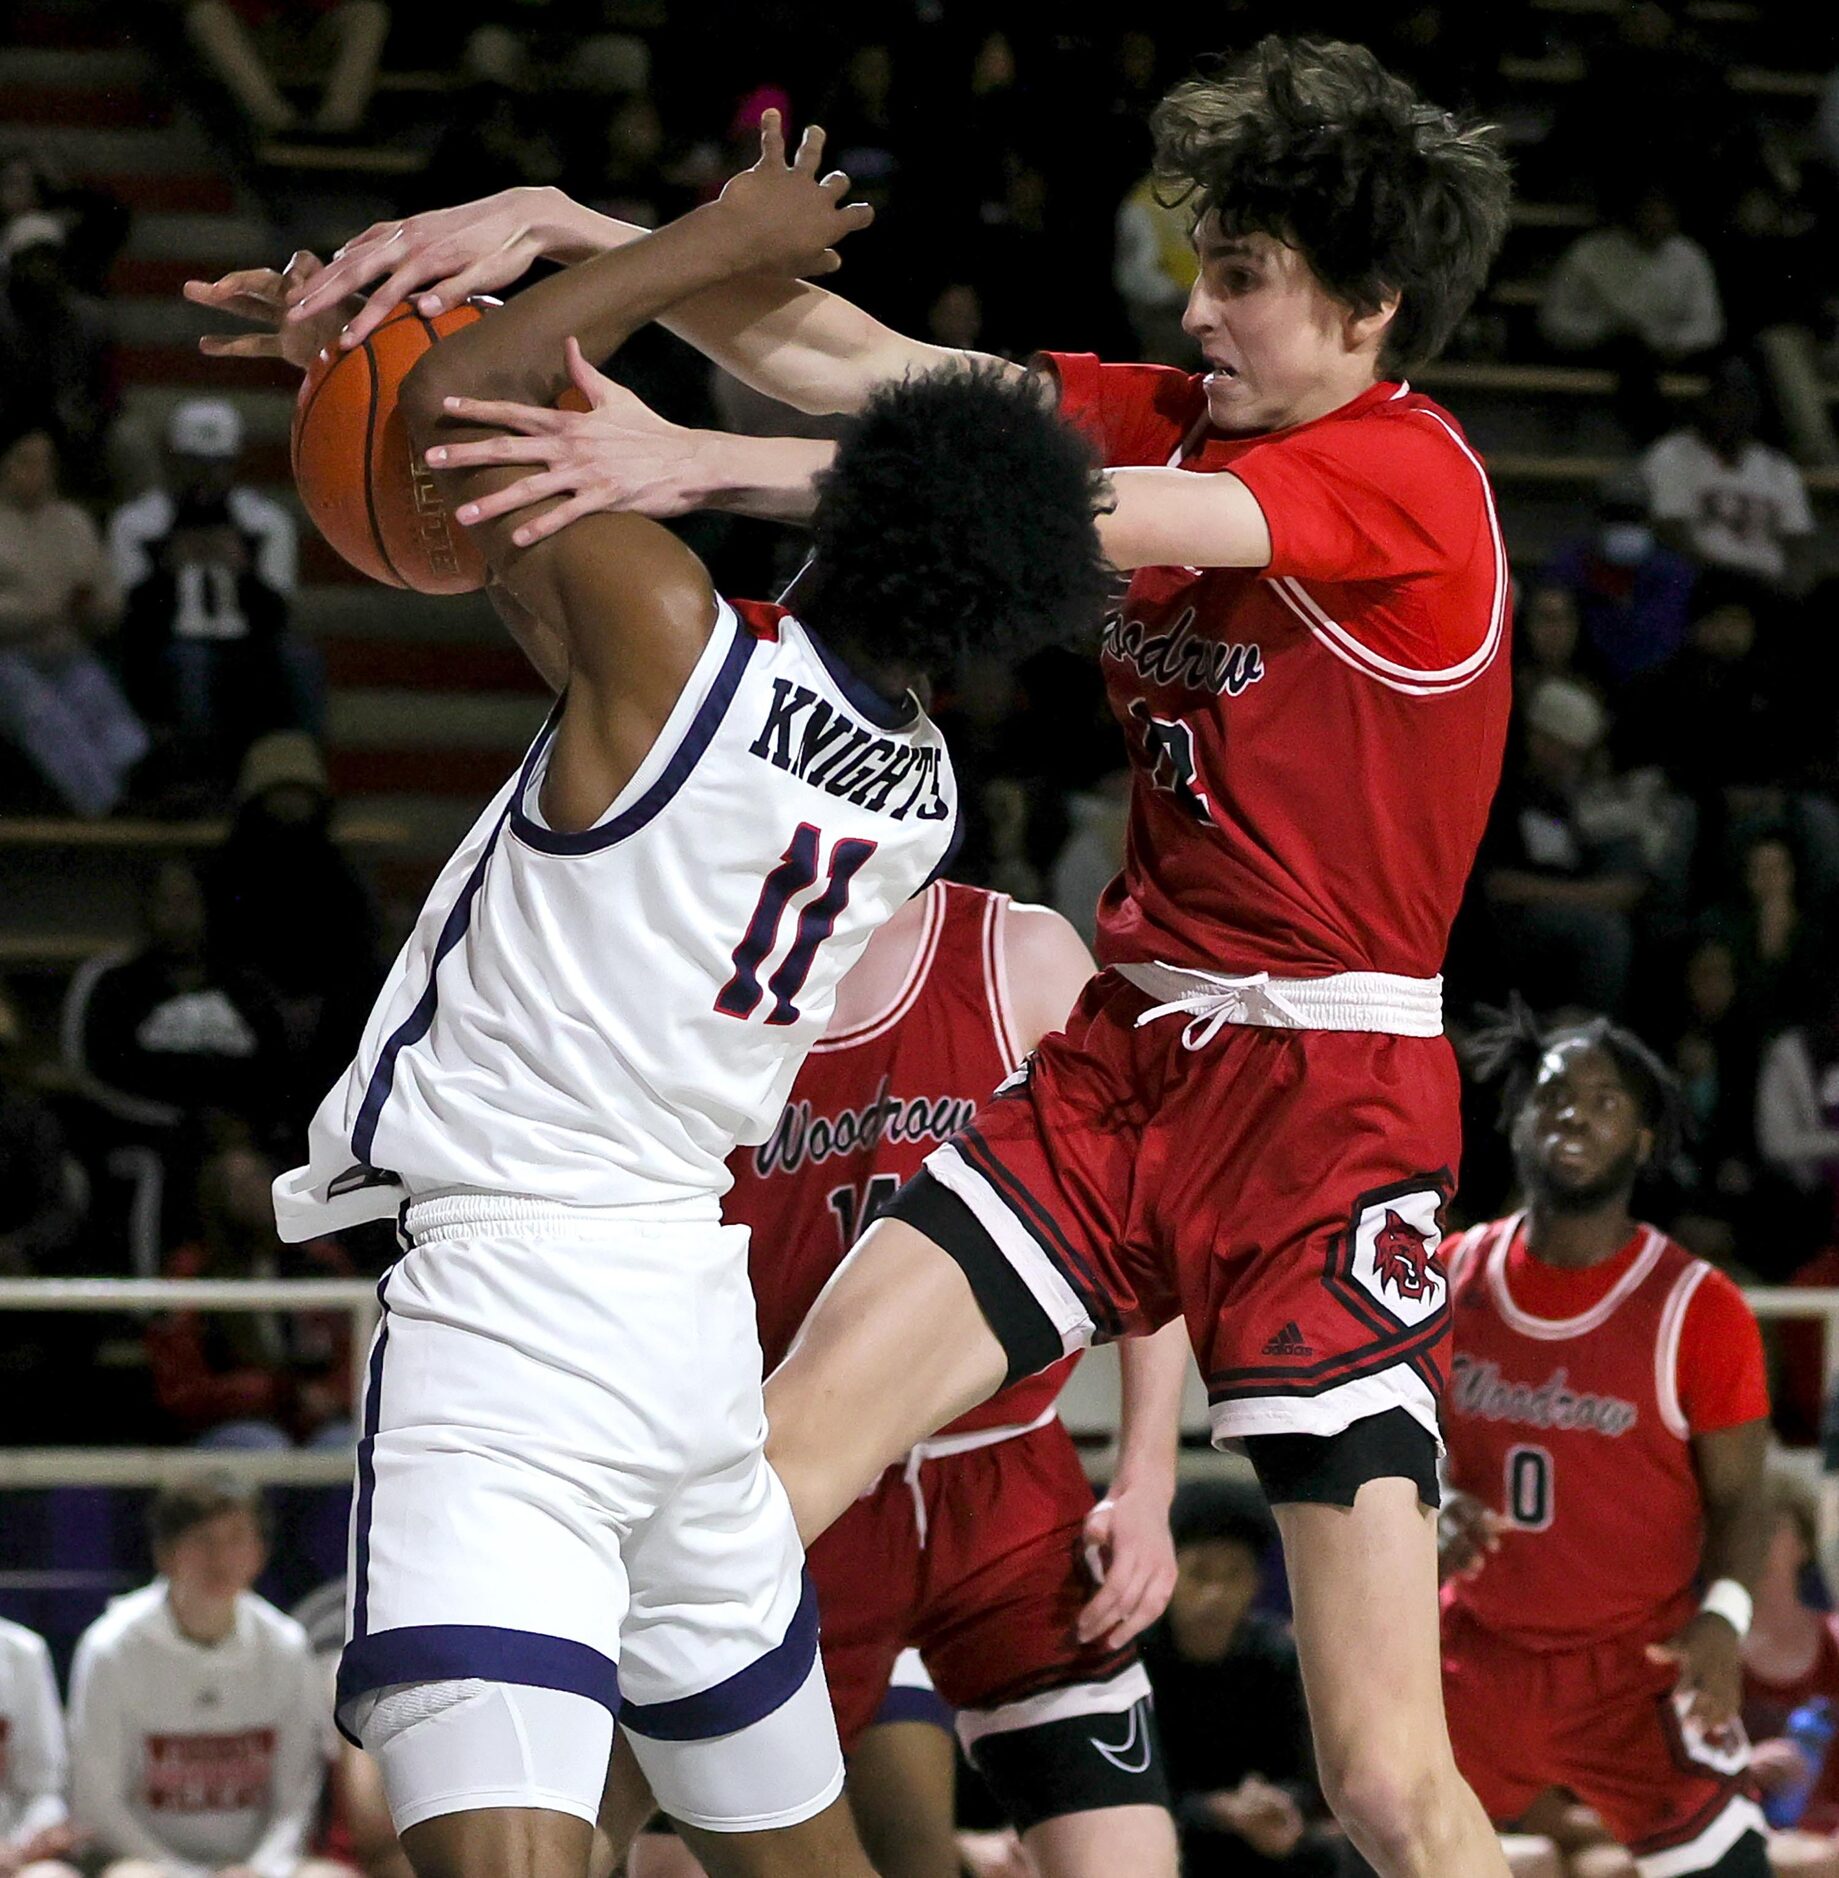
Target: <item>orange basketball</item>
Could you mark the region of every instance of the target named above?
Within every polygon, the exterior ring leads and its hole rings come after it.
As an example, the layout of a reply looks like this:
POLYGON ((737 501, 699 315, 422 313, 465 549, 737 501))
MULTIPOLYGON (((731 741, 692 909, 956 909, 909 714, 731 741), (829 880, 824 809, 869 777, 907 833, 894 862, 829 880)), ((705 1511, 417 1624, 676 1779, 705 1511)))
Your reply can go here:
POLYGON ((426 319, 407 305, 392 313, 358 348, 323 351, 304 376, 293 419, 290 454, 296 483, 308 516, 333 548, 351 565, 380 583, 448 596, 477 590, 487 583, 488 568, 477 546, 451 518, 431 473, 412 450, 398 402, 399 387, 417 360, 437 340, 478 320, 489 305, 471 302, 426 319))

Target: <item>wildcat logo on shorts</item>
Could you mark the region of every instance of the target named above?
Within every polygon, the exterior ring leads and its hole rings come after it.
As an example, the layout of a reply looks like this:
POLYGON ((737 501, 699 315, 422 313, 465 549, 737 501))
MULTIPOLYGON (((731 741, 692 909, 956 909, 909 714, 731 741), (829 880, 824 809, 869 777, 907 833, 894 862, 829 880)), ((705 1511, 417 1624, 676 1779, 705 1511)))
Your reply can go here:
POLYGON ((1366 1203, 1355 1222, 1352 1235, 1350 1274, 1356 1284, 1391 1317, 1415 1326, 1442 1308, 1447 1298, 1447 1278, 1438 1255, 1442 1234, 1437 1217, 1443 1195, 1428 1188, 1366 1203))

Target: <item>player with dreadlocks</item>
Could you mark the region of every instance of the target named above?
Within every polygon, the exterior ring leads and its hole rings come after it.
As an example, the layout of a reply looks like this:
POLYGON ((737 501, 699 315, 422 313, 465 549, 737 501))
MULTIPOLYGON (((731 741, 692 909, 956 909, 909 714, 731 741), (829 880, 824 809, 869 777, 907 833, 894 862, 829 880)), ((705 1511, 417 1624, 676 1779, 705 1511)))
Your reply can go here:
POLYGON ((1680 1094, 1671 1073, 1635 1035, 1603 1018, 1544 1033, 1521 1006, 1477 1046, 1487 1072, 1505 1077, 1503 1113, 1525 1208, 1446 1244, 1456 1330, 1445 1426, 1452 1496, 1442 1518, 1445 1689, 1452 1743, 1461 1769, 1498 1826, 1538 1822, 1554 1788, 1595 1809, 1643 1878, 1764 1878, 1769 1865, 1739 1722, 1740 1650, 1768 1532, 1763 1479, 1769 1408, 1760 1331, 1734 1283, 1630 1212, 1641 1176, 1663 1163, 1679 1130, 1680 1094))

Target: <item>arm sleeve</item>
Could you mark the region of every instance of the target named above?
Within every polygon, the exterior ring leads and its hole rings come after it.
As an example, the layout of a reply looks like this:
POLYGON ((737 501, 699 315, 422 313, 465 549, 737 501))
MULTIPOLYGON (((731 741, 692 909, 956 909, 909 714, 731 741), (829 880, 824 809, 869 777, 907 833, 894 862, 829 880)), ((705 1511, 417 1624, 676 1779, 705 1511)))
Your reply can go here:
POLYGON ((1389 415, 1381 405, 1369 415, 1320 425, 1259 444, 1235 459, 1230 470, 1252 490, 1269 526, 1273 551, 1264 575, 1336 582, 1395 581, 1441 573, 1466 565, 1479 535, 1489 529, 1489 495, 1482 467, 1442 420, 1422 410, 1389 415))
POLYGON ((133 1773, 130 1761, 132 1743, 123 1712, 114 1664, 85 1638, 78 1644, 71 1680, 70 1743, 73 1812, 77 1824, 95 1834, 101 1849, 110 1857, 148 1858, 183 1878, 204 1878, 205 1868, 178 1859, 144 1825, 131 1804, 133 1773))
POLYGON ((68 1777, 68 1758, 63 1719, 48 1650, 36 1637, 28 1659, 21 1664, 23 1686, 18 1692, 17 1728, 6 1762, 6 1783, 19 1805, 18 1821, 10 1841, 21 1845, 41 1832, 62 1823, 69 1816, 64 1796, 68 1777))
POLYGON ((273 1792, 274 1808, 261 1836, 244 1863, 266 1878, 286 1878, 302 1857, 314 1819, 325 1774, 323 1714, 328 1695, 303 1638, 295 1671, 296 1694, 283 1715, 277 1746, 273 1792))
POLYGON ((1061 412, 1093 441, 1107 467, 1160 466, 1168 463, 1202 409, 1193 377, 1175 368, 1157 365, 1103 364, 1092 354, 1043 353, 1037 361, 1052 371, 1059 385, 1061 412))
POLYGON ((1685 272, 1685 293, 1672 321, 1669 337, 1681 351, 1701 351, 1720 343, 1725 329, 1720 296, 1709 256, 1694 242, 1685 272))
POLYGON ((1735 1283, 1716 1269, 1708 1271, 1688 1302, 1676 1358, 1675 1376, 1678 1399, 1692 1435, 1707 1434, 1767 1417, 1770 1411, 1766 1366, 1759 1325, 1735 1283))

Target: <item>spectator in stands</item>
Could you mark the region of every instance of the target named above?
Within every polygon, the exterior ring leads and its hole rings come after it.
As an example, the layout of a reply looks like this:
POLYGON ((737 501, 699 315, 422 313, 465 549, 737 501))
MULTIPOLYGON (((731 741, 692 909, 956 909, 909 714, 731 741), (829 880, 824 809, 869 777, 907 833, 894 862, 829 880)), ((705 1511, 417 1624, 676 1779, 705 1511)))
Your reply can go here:
POLYGON ((1677 207, 1666 187, 1650 181, 1625 190, 1615 204, 1610 225, 1584 233, 1562 256, 1547 284, 1539 311, 1540 328, 1549 342, 1564 353, 1602 365, 1618 374, 1617 413, 1636 442, 1645 444, 1667 427, 1667 407, 1659 384, 1660 374, 1698 366, 1723 337, 1724 323, 1715 277, 1706 250, 1679 230, 1677 207))
POLYGON ((161 1489, 150 1512, 155 1581, 114 1601, 80 1637, 72 1669, 70 1728, 73 1814, 94 1835, 105 1878, 155 1878, 155 1874, 239 1872, 258 1878, 345 1878, 341 1870, 302 1857, 323 1783, 326 1696, 303 1629, 251 1590, 267 1561, 267 1535, 259 1492, 227 1474, 208 1474, 161 1489))
POLYGON ((1524 702, 1518 745, 1496 799, 1476 867, 1510 985, 1540 1009, 1575 1003, 1610 1012, 1620 1010, 1634 954, 1632 915, 1646 887, 1637 843, 1625 836, 1605 842, 1592 838, 1580 819, 1579 806, 1608 729, 1607 713, 1591 692, 1570 680, 1544 681, 1524 702))
POLYGON ((1193 1878, 1250 1878, 1279 1873, 1301 1878, 1324 1878, 1338 1869, 1336 1841, 1318 1825, 1325 1811, 1314 1779, 1307 1714, 1295 1646, 1281 1623, 1252 1609, 1275 1534, 1260 1495, 1248 1482, 1190 1482, 1179 1491, 1170 1516, 1180 1576, 1165 1615, 1143 1639, 1142 1657, 1151 1682, 1182 1847, 1182 1869, 1193 1878))
POLYGON ((1546 577, 1532 586, 1516 606, 1514 649, 1517 662, 1516 689, 1528 689, 1545 678, 1563 678, 1594 688, 1581 663, 1588 657, 1577 596, 1570 586, 1546 577))
POLYGON ((130 772, 149 748, 147 733, 89 643, 90 636, 110 626, 119 613, 119 593, 98 533, 85 510, 60 495, 58 450, 48 430, 17 424, 9 431, 0 427, 0 734, 25 757, 66 808, 83 816, 105 816, 121 801, 130 772))
POLYGON ((1679 1001, 1664 1054, 1679 1078, 1687 1119, 1685 1147, 1679 1159, 1684 1205, 1706 1228, 1680 1234, 1696 1246, 1706 1243, 1706 1231, 1721 1228, 1724 1244, 1733 1248, 1739 1240, 1732 1223, 1745 1215, 1756 1184, 1754 1125, 1757 1041, 1739 1002, 1735 960, 1728 940, 1704 936, 1691 949, 1684 965, 1679 1001))
POLYGON ((554 123, 527 45, 510 29, 497 23, 478 26, 465 40, 459 63, 462 88, 454 94, 449 115, 432 152, 420 191, 410 190, 409 208, 438 208, 513 186, 560 184, 568 163, 560 127, 554 123))
POLYGON ((84 1224, 83 1186, 58 1117, 32 1086, 23 1061, 22 1030, 11 1000, 0 990, 0 1277, 64 1275, 73 1267, 84 1224))
POLYGON ((0 1878, 76 1878, 73 1868, 60 1862, 81 1843, 81 1835, 70 1825, 65 1796, 67 1757, 64 1718, 48 1649, 42 1637, 20 1625, 0 1619, 0 1815, 0 1878))
POLYGON ((155 869, 142 901, 142 938, 135 950, 104 953, 79 967, 67 992, 62 1021, 63 1061, 81 1088, 122 1124, 129 1138, 166 1151, 199 1135, 207 1113, 223 1110, 268 1132, 276 1122, 276 1098, 289 1079, 275 1015, 242 968, 209 946, 204 887, 193 864, 171 858, 155 869))
POLYGON ((300 1125, 347 1063, 381 976, 376 912, 360 875, 331 832, 332 805, 322 758, 312 740, 300 732, 276 732, 257 741, 246 755, 237 788, 238 808, 226 841, 205 863, 207 915, 213 946, 247 972, 280 1018, 297 1089, 306 1092, 300 1125))
POLYGON ((85 295, 105 294, 108 273, 126 240, 132 216, 125 203, 105 187, 93 181, 73 183, 58 174, 39 149, 29 144, 0 141, 0 251, 12 247, 15 224, 28 215, 51 215, 64 237, 66 267, 72 283, 85 295))
MULTIPOLYGON (((154 1322, 145 1333, 157 1402, 186 1435, 205 1448, 278 1449, 296 1445, 342 1447, 351 1441, 349 1320, 339 1312, 203 1312, 184 1308, 154 1322)), ((243 1280, 351 1276, 351 1265, 336 1239, 316 1239, 285 1246, 276 1233, 270 1187, 281 1168, 254 1146, 226 1145, 206 1163, 198 1183, 199 1238, 172 1251, 163 1275, 243 1280)))
POLYGON ((235 406, 221 399, 188 399, 173 410, 168 429, 165 482, 116 510, 108 529, 110 553, 126 605, 121 637, 124 678, 130 697, 145 719, 177 739, 179 766, 226 790, 249 743, 272 729, 302 729, 318 734, 323 722, 323 680, 316 650, 288 627, 288 610, 298 582, 295 521, 280 504, 240 479, 243 426, 235 406))
POLYGON ((1192 369, 1196 358, 1196 343, 1182 330, 1181 319, 1199 269, 1186 210, 1167 206, 1159 198, 1154 175, 1145 175, 1118 206, 1115 231, 1114 286, 1124 302, 1142 359, 1192 369))
POLYGON ((895 61, 890 45, 877 41, 857 46, 848 53, 840 76, 823 101, 816 120, 827 128, 827 159, 847 171, 856 190, 890 187, 898 171, 902 136, 898 116, 895 61))
POLYGON ((1705 915, 1705 929, 1727 941, 1735 964, 1738 1008, 1754 1036, 1762 1042, 1807 1016, 1823 993, 1831 975, 1833 936, 1822 906, 1808 904, 1794 847, 1784 832, 1766 827, 1748 840, 1741 853, 1739 895, 1705 915))
MULTIPOLYGON (((1742 1722, 1751 1742, 1750 1769, 1766 1794, 1776 1794, 1812 1778, 1812 1787, 1798 1823, 1801 1832, 1828 1840, 1839 1830, 1839 1753, 1828 1752, 1821 1767, 1809 1768, 1804 1750, 1786 1736, 1789 1717, 1803 1704, 1823 1697, 1839 1716, 1839 1620, 1806 1600, 1807 1575, 1816 1558, 1816 1510, 1813 1496, 1795 1479, 1778 1468, 1769 1477, 1771 1533, 1763 1571, 1756 1583, 1753 1621, 1743 1643, 1744 1687, 1742 1722)), ((1810 1869, 1797 1860, 1792 1870, 1810 1869)))
POLYGON ((1779 666, 1780 649, 1762 645, 1759 621, 1770 613, 1772 598, 1752 582, 1723 574, 1704 576, 1695 593, 1689 642, 1675 657, 1631 686, 1618 717, 1618 758, 1626 768, 1656 763, 1698 808, 1700 869, 1715 882, 1758 834, 1785 826, 1793 831, 1812 891, 1824 896, 1839 878, 1839 813, 1827 797, 1798 785, 1797 769, 1809 754, 1796 736, 1800 705, 1779 666))
POLYGON ((1839 991, 1828 984, 1821 1007, 1812 1021, 1783 1029, 1765 1049, 1756 1097, 1756 1133, 1760 1153, 1769 1165, 1809 1201, 1809 1228, 1839 1240, 1839 991))
POLYGON ((1733 360, 1720 370, 1690 424, 1666 434, 1647 451, 1640 464, 1649 492, 1650 514, 1662 542, 1704 564, 1747 575, 1777 589, 1799 590, 1805 585, 1814 521, 1803 477, 1788 457, 1758 439, 1762 403, 1748 368, 1733 360))
POLYGON ((258 136, 275 137, 305 128, 327 136, 350 136, 360 128, 371 101, 391 15, 383 0, 191 0, 184 14, 187 35, 258 136), (305 124, 276 81, 276 67, 305 57, 326 73, 318 107, 305 124))
POLYGON ((1686 643, 1695 576, 1691 562, 1660 542, 1648 517, 1646 484, 1631 473, 1619 472, 1603 482, 1596 497, 1594 528, 1562 545, 1544 571, 1543 583, 1567 590, 1576 604, 1590 661, 1614 690, 1662 664, 1686 643))
POLYGON ((75 285, 63 224, 48 214, 17 217, 6 233, 4 290, 0 292, 0 408, 32 416, 52 430, 62 448, 74 485, 86 495, 100 495, 107 484, 107 435, 119 402, 111 331, 104 305, 75 285))

